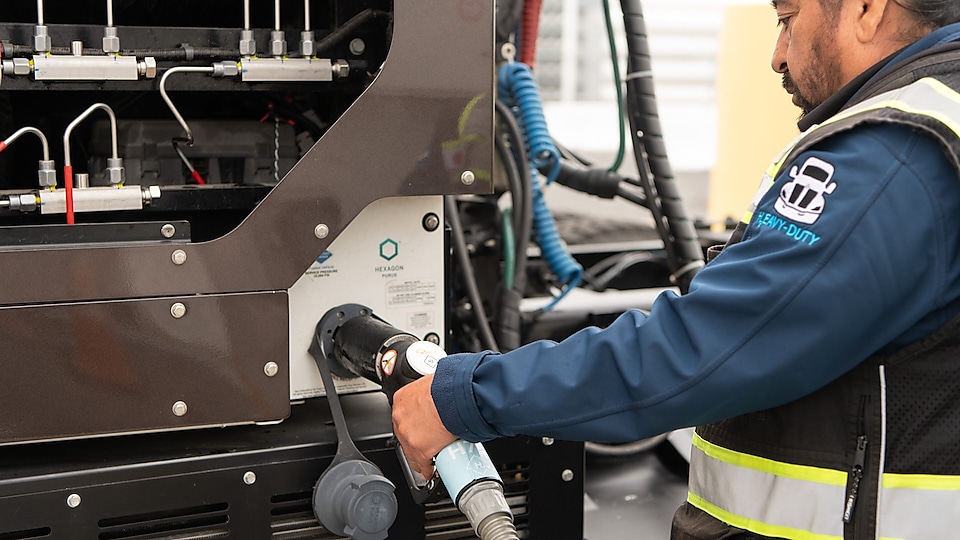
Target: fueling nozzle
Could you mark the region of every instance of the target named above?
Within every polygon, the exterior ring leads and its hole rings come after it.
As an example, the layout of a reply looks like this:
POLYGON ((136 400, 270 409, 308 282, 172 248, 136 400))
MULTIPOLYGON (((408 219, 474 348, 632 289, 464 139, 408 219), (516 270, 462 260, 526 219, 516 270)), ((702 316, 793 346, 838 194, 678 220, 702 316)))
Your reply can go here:
MULTIPOLYGON (((434 372, 440 359, 447 355, 442 348, 396 328, 374 315, 370 309, 356 304, 347 304, 329 311, 318 324, 316 340, 328 354, 327 359, 335 373, 362 377, 380 385, 391 404, 396 391, 411 382, 434 372)), ((511 512, 505 498, 499 474, 482 445, 459 440, 444 448, 435 458, 436 475, 425 481, 413 471, 399 443, 396 447, 402 470, 414 499, 418 504, 437 499, 442 495, 441 484, 460 510, 466 515, 479 538, 486 540, 507 540, 518 539, 511 512)))

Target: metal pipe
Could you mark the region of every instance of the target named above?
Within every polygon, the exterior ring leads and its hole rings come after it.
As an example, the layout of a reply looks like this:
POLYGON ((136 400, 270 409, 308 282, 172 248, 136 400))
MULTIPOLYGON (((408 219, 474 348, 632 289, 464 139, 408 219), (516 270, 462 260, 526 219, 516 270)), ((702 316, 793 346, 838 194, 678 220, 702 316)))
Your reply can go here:
POLYGON ((211 66, 176 66, 165 71, 160 80, 159 89, 162 98, 169 108, 178 122, 185 131, 188 144, 192 144, 193 139, 192 132, 188 125, 167 94, 165 87, 166 80, 171 75, 175 73, 190 72, 213 73, 215 69, 211 66))
POLYGON ((244 30, 250 30, 250 24, 251 26, 250 17, 250 0, 244 0, 244 30))
POLYGON ((107 0, 107 27, 114 27, 113 10, 113 0, 107 0))
POLYGON ((275 0, 275 31, 281 31, 280 10, 280 0, 275 0))
POLYGON ((37 0, 38 23, 39 26, 44 26, 44 11, 43 0, 37 0))
POLYGON ((69 124, 66 129, 63 136, 64 152, 64 166, 71 166, 70 147, 69 138, 74 128, 96 110, 104 110, 109 117, 111 126, 111 134, 112 158, 118 159, 118 145, 117 122, 116 117, 112 109, 107 105, 103 103, 95 103, 89 107, 69 124))
POLYGON ((0 151, 1 151, 12 143, 25 133, 31 133, 39 137, 41 141, 43 150, 43 159, 48 162, 49 158, 49 147, 47 139, 43 133, 39 129, 32 127, 25 127, 18 130, 11 135, 0 144, 0 151))
POLYGON ((310 3, 310 0, 304 0, 304 12, 305 26, 304 31, 310 32, 311 28, 310 3))

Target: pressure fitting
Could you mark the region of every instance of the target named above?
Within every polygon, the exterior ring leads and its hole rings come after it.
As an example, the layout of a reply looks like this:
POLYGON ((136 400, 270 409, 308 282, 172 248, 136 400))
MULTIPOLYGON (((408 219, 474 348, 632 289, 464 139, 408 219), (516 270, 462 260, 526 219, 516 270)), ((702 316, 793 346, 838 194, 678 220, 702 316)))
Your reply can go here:
POLYGON ((157 63, 155 57, 145 57, 143 61, 138 63, 138 71, 140 75, 148 79, 152 79, 156 77, 157 69, 157 63))
POLYGON ((281 57, 287 55, 287 44, 285 40, 285 35, 284 31, 274 30, 271 34, 270 51, 272 56, 277 57, 281 57))
POLYGON ((52 45, 51 38, 47 32, 47 26, 43 25, 35 26, 34 43, 34 51, 38 53, 46 53, 51 51, 52 45))
POLYGON ((108 54, 115 54, 120 52, 120 41, 115 27, 105 27, 104 32, 104 36, 102 40, 103 51, 108 54))
POLYGON ((239 73, 239 67, 237 62, 231 61, 224 61, 220 62, 217 62, 212 65, 214 70, 212 76, 217 77, 236 77, 239 73))
POLYGON ((108 158, 107 161, 106 176, 110 185, 115 186, 122 185, 125 181, 125 172, 122 158, 108 158))
POLYGON ((334 78, 339 79, 345 79, 349 77, 350 73, 350 66, 347 60, 341 59, 332 63, 332 70, 334 78))
POLYGON ((4 75, 22 76, 26 76, 30 74, 32 70, 28 58, 14 58, 7 60, 3 60, 3 71, 4 75))
POLYGON ((316 44, 313 31, 301 31, 300 53, 302 57, 307 58, 314 56, 316 49, 316 44))
POLYGON ((256 43, 253 31, 251 30, 242 30, 239 45, 239 49, 241 56, 247 57, 256 55, 256 43))
POLYGON ((40 160, 38 173, 39 185, 41 189, 45 188, 54 187, 57 185, 57 174, 55 168, 55 164, 53 160, 40 160))

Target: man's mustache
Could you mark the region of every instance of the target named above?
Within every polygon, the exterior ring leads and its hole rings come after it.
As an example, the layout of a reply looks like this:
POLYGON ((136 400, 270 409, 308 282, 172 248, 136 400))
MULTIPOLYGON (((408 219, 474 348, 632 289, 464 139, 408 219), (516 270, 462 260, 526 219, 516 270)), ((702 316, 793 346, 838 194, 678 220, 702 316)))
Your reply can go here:
POLYGON ((782 85, 785 90, 791 94, 795 94, 797 90, 797 87, 795 83, 789 73, 784 73, 782 77, 782 85))

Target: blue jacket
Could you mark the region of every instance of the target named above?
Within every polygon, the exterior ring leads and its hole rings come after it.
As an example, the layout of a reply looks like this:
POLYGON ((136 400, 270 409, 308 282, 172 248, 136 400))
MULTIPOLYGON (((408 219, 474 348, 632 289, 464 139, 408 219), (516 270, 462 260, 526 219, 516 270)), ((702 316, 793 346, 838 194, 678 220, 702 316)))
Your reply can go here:
MULTIPOLYGON (((638 311, 627 312, 606 329, 587 328, 560 342, 537 341, 509 353, 454 354, 439 362, 431 392, 445 427, 470 442, 520 434, 610 442, 636 440, 678 428, 703 424, 788 403, 821 388, 873 354, 894 350, 928 335, 960 313, 960 177, 933 140, 898 125, 867 125, 826 140, 783 168, 773 187, 763 196, 741 242, 730 247, 696 276, 687 295, 662 294, 648 316, 638 311), (812 220, 777 208, 778 197, 794 165, 801 168, 812 157, 833 166, 832 189, 823 195, 822 212, 812 220)), ((892 65, 910 54, 960 37, 960 25, 947 26, 922 39, 885 64, 892 65)))

